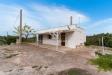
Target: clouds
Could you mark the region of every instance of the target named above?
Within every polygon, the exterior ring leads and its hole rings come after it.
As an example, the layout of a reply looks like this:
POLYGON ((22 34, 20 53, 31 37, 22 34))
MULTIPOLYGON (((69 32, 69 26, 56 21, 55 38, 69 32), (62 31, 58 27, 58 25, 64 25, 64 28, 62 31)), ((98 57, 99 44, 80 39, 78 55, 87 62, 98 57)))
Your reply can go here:
POLYGON ((18 7, 15 8, 11 6, 10 7, 7 5, 0 4, 0 11, 1 9, 0 14, 0 33, 9 32, 7 31, 11 30, 13 22, 16 17, 13 17, 17 15, 16 12, 17 14, 17 9, 18 7))
POLYGON ((108 18, 103 20, 97 21, 94 23, 92 25, 92 22, 88 28, 87 26, 87 29, 89 33, 87 34, 94 34, 101 33, 105 33, 109 32, 112 33, 112 18, 108 18))
POLYGON ((74 10, 72 10, 64 6, 54 6, 38 4, 33 4, 27 5, 29 4, 23 5, 11 5, 1 4, 0 2, 0 11, 1 9, 0 14, 0 35, 2 34, 6 34, 8 31, 11 35, 14 27, 15 26, 19 25, 19 10, 22 9, 23 9, 23 24, 25 24, 25 23, 31 26, 35 29, 36 29, 36 30, 49 28, 61 26, 68 25, 70 24, 70 16, 73 16, 73 23, 75 24, 79 24, 79 17, 80 19, 80 26, 85 28, 88 35, 89 34, 99 33, 106 32, 112 32, 112 18, 108 18, 103 20, 97 21, 96 20, 93 24, 92 21, 92 19, 84 14, 78 12, 74 10))
POLYGON ((0 14, 3 14, 1 15, 0 15, 1 19, 0 17, 0 32, 3 32, 1 33, 0 34, 8 32, 12 32, 13 31, 13 27, 19 25, 19 11, 22 7, 23 11, 23 24, 25 24, 25 23, 31 26, 37 30, 40 29, 54 27, 68 25, 69 23, 69 17, 71 16, 75 17, 73 19, 74 24, 77 24, 79 20, 79 16, 82 24, 83 23, 87 21, 88 21, 88 17, 73 10, 71 10, 63 6, 62 7, 60 6, 61 7, 54 6, 50 6, 38 4, 31 4, 26 6, 20 5, 11 5, 9 6, 4 4, 0 4, 0 10, 1 10, 0 14), (17 18, 17 22, 16 19, 16 17, 17 18), (15 22, 16 21, 16 24, 15 22))
POLYGON ((9 6, 4 4, 0 4, 0 11, 1 9, 0 14, 1 14, 0 17, 0 35, 3 35, 7 33, 8 31, 11 35, 13 32, 14 27, 19 25, 19 13, 20 9, 23 9, 23 24, 27 23, 27 21, 29 25, 33 25, 34 28, 34 25, 37 25, 37 27, 41 27, 38 25, 40 25, 36 19, 34 18, 35 19, 29 18, 33 16, 33 14, 29 13, 29 9, 28 11, 25 7, 18 5, 11 5, 9 6))
POLYGON ((55 7, 50 6, 36 5, 34 5, 34 10, 38 13, 36 14, 40 15, 40 16, 44 21, 45 19, 45 23, 48 25, 53 26, 68 25, 69 23, 70 16, 73 16, 73 20, 74 24, 77 24, 79 21, 79 17, 81 22, 86 22, 88 19, 89 18, 84 15, 72 10, 68 9, 65 7, 59 7, 53 6, 55 7))

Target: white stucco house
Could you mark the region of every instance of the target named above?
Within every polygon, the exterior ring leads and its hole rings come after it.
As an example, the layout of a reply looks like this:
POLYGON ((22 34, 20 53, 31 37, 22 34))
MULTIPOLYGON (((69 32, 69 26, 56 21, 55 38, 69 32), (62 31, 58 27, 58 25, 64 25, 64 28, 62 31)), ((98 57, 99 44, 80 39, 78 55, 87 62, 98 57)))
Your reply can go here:
POLYGON ((86 37, 85 30, 83 28, 79 27, 76 25, 71 24, 69 25, 68 25, 60 27, 50 29, 42 30, 37 31, 37 35, 36 33, 37 39, 37 45, 41 44, 45 44, 52 45, 56 46, 57 49, 59 46, 64 46, 70 48, 77 48, 77 46, 84 45, 84 44, 86 41, 86 37))

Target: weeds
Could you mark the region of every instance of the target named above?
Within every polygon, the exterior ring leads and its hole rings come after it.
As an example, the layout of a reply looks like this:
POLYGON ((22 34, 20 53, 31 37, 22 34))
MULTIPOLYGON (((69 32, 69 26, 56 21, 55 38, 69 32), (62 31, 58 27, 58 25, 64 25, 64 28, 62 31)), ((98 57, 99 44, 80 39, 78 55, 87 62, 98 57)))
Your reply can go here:
POLYGON ((91 63, 94 65, 97 65, 98 69, 101 70, 108 71, 112 70, 112 55, 107 54, 105 55, 98 55, 98 57, 94 59, 91 59, 91 63))

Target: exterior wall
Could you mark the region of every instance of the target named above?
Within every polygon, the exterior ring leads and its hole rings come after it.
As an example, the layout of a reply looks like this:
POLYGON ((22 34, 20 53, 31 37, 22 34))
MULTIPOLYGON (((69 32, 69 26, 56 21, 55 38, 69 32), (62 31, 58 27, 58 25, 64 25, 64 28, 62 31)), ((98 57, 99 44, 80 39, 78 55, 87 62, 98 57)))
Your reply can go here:
MULTIPOLYGON (((81 45, 85 44, 83 43, 86 42, 86 35, 84 31, 85 30, 77 29, 73 32, 66 32, 65 35, 65 46, 71 48, 76 48, 76 46, 81 45)), ((55 39, 49 39, 47 34, 43 34, 43 44, 56 45, 57 45, 57 40, 55 39)), ((61 46, 61 40, 60 40, 59 41, 58 45, 61 46)), ((59 39, 61 38, 60 37, 59 35, 59 39)))
MULTIPOLYGON (((43 37, 43 44, 56 45, 57 45, 57 40, 55 39, 49 39, 47 34, 44 34, 43 37)), ((59 46, 60 44, 60 39, 58 44, 59 46)))
POLYGON ((84 45, 84 43, 86 40, 86 35, 84 31, 80 30, 77 29, 75 32, 72 32, 66 33, 66 42, 65 46, 68 47, 72 48, 76 48, 76 46, 80 45, 84 45))

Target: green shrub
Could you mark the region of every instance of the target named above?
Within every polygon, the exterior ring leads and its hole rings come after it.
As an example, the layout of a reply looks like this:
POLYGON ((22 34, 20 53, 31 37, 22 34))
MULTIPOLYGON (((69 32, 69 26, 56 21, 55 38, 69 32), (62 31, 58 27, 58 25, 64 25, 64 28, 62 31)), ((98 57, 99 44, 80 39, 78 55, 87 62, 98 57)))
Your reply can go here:
POLYGON ((4 37, 0 37, 0 45, 8 44, 7 43, 7 42, 5 38, 4 37))
POLYGON ((86 40, 85 45, 92 45, 101 46, 102 44, 102 36, 104 39, 104 46, 108 47, 112 47, 112 34, 108 33, 104 33, 106 34, 103 33, 102 34, 98 34, 90 36, 87 36, 86 40))
POLYGON ((23 38, 22 41, 23 42, 33 43, 36 42, 36 37, 32 37, 30 38, 26 38, 28 39, 23 38))
MULTIPOLYGON (((16 43, 16 41, 18 37, 17 36, 13 36, 10 35, 6 36, 0 36, 0 45, 10 45, 12 43, 16 43)), ((22 41, 22 42, 31 43, 37 42, 36 41, 36 37, 32 37, 25 39, 23 36, 22 41)))
POLYGON ((0 36, 0 45, 8 45, 6 44, 10 45, 12 43, 16 43, 16 39, 19 38, 17 36, 13 36, 7 35, 9 36, 0 36))
POLYGON ((105 54, 107 55, 98 55, 100 56, 95 59, 92 59, 91 62, 92 64, 97 65, 98 69, 101 70, 108 71, 112 70, 112 55, 111 55, 105 54))
POLYGON ((15 36, 8 36, 6 37, 5 37, 8 45, 10 45, 12 43, 16 43, 16 39, 19 37, 15 36))

